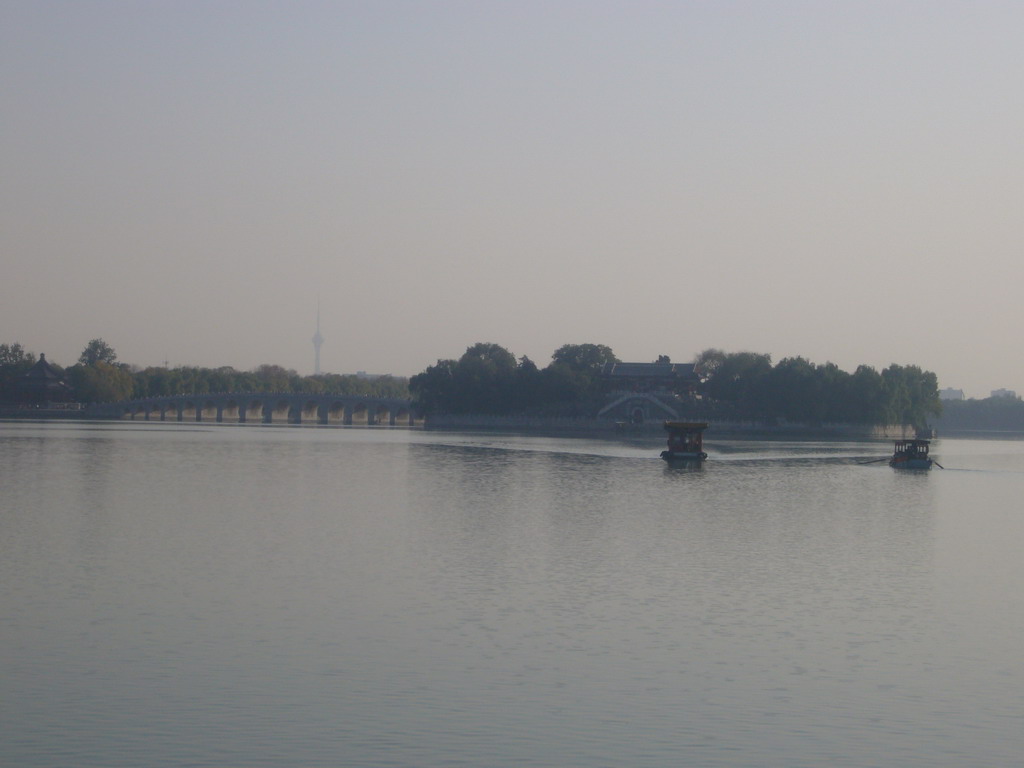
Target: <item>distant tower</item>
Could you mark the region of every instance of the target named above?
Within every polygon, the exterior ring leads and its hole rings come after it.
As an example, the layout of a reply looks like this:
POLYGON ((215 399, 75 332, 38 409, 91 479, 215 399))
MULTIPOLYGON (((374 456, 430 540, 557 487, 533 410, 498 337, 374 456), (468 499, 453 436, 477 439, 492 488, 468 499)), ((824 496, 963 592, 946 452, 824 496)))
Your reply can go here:
POLYGON ((317 312, 316 331, 312 339, 314 350, 314 375, 321 375, 320 356, 320 349, 324 339, 320 332, 320 322, 319 301, 317 304, 317 312))

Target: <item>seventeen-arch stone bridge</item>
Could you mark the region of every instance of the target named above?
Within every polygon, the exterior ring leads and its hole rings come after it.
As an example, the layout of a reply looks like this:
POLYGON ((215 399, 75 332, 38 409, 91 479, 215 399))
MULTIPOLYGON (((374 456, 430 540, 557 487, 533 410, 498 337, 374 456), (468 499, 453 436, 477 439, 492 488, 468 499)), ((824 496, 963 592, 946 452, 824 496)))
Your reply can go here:
POLYGON ((415 420, 410 401, 405 399, 316 394, 280 393, 222 393, 216 394, 160 396, 107 404, 94 408, 110 416, 134 420, 184 421, 230 423, 263 423, 314 424, 415 426, 415 420))

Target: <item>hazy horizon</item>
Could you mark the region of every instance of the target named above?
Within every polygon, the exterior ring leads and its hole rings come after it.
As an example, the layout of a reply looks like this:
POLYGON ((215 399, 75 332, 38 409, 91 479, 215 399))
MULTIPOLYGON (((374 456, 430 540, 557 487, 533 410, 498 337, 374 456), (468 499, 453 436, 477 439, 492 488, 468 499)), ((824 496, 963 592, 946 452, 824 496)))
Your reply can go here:
POLYGON ((1024 392, 1024 358, 1008 353, 1019 315, 1022 105, 1016 94, 1024 5, 1004 2, 779 3, 552 2, 24 2, 0 1, 0 87, 4 104, 0 244, 7 289, 0 311, 0 339, 70 366, 90 339, 102 337, 127 364, 254 367, 267 362, 311 374, 318 302, 324 372, 413 374, 480 341, 497 343, 543 367, 562 343, 606 343, 622 360, 687 362, 707 347, 833 362, 845 370, 911 363, 937 373, 940 384, 979 398, 1000 387, 1024 392))

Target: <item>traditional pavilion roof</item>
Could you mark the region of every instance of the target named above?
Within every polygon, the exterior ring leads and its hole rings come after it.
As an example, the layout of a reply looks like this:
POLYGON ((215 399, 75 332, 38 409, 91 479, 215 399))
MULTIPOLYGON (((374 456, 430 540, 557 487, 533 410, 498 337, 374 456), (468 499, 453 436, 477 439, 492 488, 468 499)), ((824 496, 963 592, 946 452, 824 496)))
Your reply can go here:
POLYGON ((602 376, 617 379, 627 378, 634 379, 695 379, 694 364, 680 363, 606 363, 602 369, 602 376))
POLYGON ((63 382, 63 377, 45 358, 45 354, 40 354, 39 360, 24 374, 22 378, 34 382, 63 382))
POLYGON ((57 399, 66 399, 70 393, 70 387, 59 372, 47 362, 44 355, 40 355, 40 359, 21 377, 15 383, 16 398, 21 402, 38 404, 57 399))

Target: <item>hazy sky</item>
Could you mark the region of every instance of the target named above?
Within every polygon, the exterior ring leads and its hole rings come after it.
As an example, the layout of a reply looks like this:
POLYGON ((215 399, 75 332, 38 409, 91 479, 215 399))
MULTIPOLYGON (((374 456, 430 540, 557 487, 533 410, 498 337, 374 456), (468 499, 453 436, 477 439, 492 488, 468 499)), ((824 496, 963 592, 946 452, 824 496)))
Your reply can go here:
POLYGON ((855 366, 917 363, 973 397, 1000 386, 1024 392, 1024 356, 1020 352, 1024 194, 1024 2, 681 2, 487 2, 256 2, 0 0, 0 342, 15 342, 68 366, 91 338, 103 337, 128 363, 249 367, 271 362, 311 374, 317 299, 320 303, 324 371, 411 374, 480 340, 497 343, 544 366, 563 343, 607 343, 622 360, 689 359, 707 346, 855 366))

